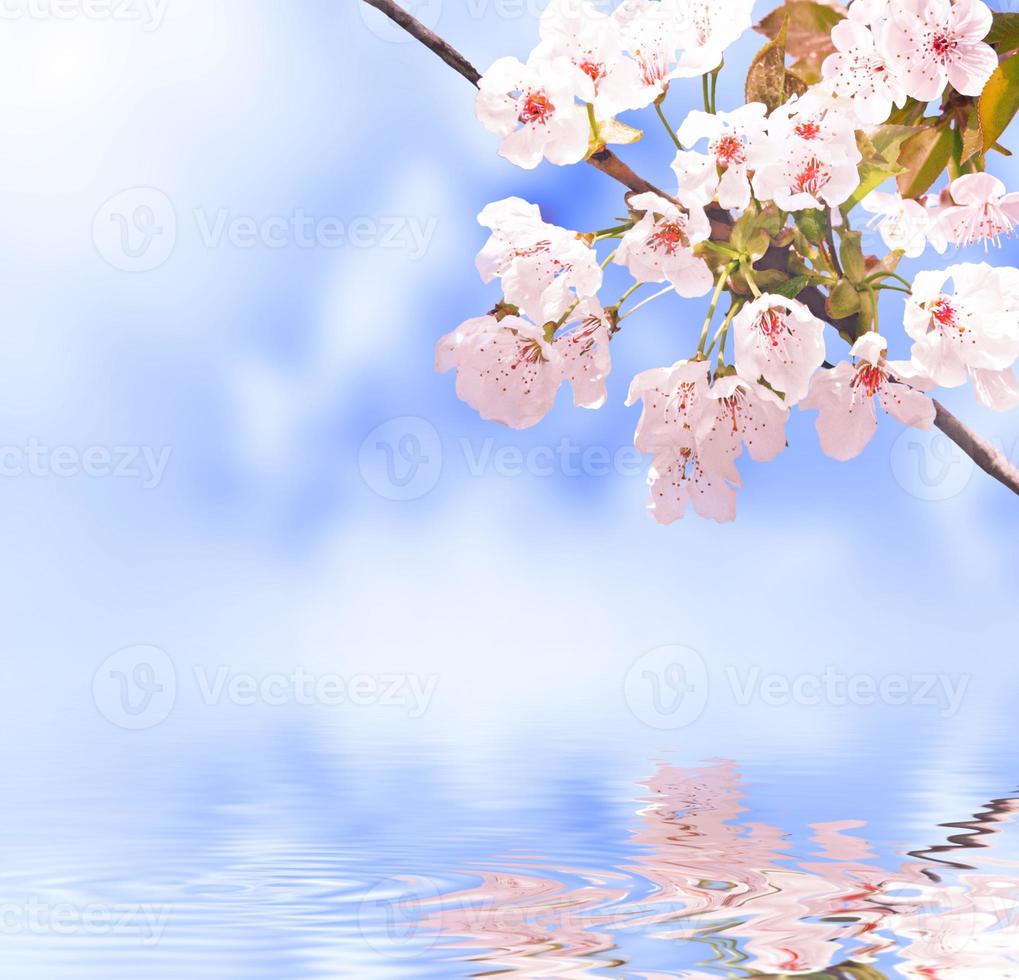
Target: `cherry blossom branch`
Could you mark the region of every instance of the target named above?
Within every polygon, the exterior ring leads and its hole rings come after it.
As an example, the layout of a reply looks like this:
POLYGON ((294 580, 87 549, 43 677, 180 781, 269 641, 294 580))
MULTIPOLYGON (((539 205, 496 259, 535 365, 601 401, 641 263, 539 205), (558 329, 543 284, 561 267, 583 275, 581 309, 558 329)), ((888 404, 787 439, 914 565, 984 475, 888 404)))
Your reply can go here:
MULTIPOLYGON (((974 432, 935 399, 936 412, 935 425, 953 441, 983 470, 1014 493, 1019 495, 1019 470, 992 444, 974 432)), ((363 0, 396 23, 477 88, 481 76, 476 68, 458 51, 392 0, 363 0)), ((635 172, 611 150, 606 147, 592 155, 587 162, 635 193, 653 192, 669 200, 675 200, 635 172)), ((852 317, 840 320, 832 317, 826 310, 824 294, 815 287, 807 287, 798 297, 817 317, 830 324, 841 333, 854 336, 856 323, 852 317)), ((723 240, 727 238, 727 227, 733 224, 732 216, 724 210, 712 208, 708 210, 714 236, 716 229, 723 240)), ((784 250, 772 248, 759 265, 763 267, 786 267, 781 255, 784 250)))

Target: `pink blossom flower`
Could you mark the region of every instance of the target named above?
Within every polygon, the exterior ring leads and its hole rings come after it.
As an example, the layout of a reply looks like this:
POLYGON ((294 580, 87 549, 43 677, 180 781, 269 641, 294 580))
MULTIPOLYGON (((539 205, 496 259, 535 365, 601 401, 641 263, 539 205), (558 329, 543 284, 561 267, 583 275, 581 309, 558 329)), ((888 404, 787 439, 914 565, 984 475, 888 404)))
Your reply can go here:
POLYGON ((752 184, 755 195, 762 201, 772 200, 786 211, 839 206, 847 200, 859 184, 857 165, 861 158, 855 136, 857 119, 838 103, 812 90, 799 99, 795 97, 773 111, 769 118, 767 136, 751 143, 750 150, 757 165, 752 184))
POLYGON ((1002 236, 1010 237, 1019 221, 1019 193, 1006 193, 1005 185, 997 178, 987 173, 962 175, 952 182, 949 189, 954 205, 943 208, 939 216, 939 223, 951 243, 962 246, 982 241, 1000 245, 1002 236))
POLYGON ((849 18, 861 24, 872 24, 884 18, 887 14, 890 0, 852 0, 848 8, 849 18))
POLYGON ((566 58, 532 58, 525 64, 512 57, 505 57, 496 61, 480 80, 475 113, 484 126, 502 138, 499 155, 525 169, 534 169, 543 158, 560 165, 572 164, 583 160, 588 150, 590 131, 586 110, 576 102, 576 74, 573 64, 566 58))
POLYGON ((691 247, 709 237, 710 225, 703 208, 696 205, 683 208, 651 192, 634 195, 630 200, 631 209, 644 211, 643 216, 622 238, 614 259, 617 264, 625 265, 637 280, 645 282, 670 282, 681 297, 701 297, 712 289, 713 279, 707 263, 693 254, 691 247))
POLYGON ((992 25, 991 10, 980 0, 899 0, 892 8, 891 19, 884 37, 884 51, 890 65, 904 80, 907 94, 924 103, 940 98, 948 82, 962 95, 975 96, 980 94, 998 63, 997 55, 991 47, 983 42, 992 25))
POLYGON ((615 326, 596 299, 585 299, 571 312, 564 327, 555 333, 552 343, 553 350, 561 356, 564 380, 572 387, 574 407, 598 410, 607 400, 606 379, 611 371, 611 357, 609 346, 615 326))
POLYGON ((636 429, 634 443, 640 452, 657 454, 668 449, 693 448, 695 444, 696 426, 700 418, 708 388, 708 362, 681 360, 671 367, 646 370, 637 375, 631 383, 626 405, 631 406, 638 401, 642 401, 642 413, 636 429))
POLYGON ((624 0, 612 15, 619 30, 625 49, 629 51, 639 67, 641 92, 639 106, 646 106, 663 93, 673 78, 698 76, 714 70, 721 64, 724 50, 751 26, 752 0, 624 0))
MULTIPOLYGON (((831 30, 831 38, 837 50, 824 61, 822 71, 825 80, 832 85, 836 94, 851 99, 857 116, 863 123, 876 125, 886 122, 894 105, 903 106, 906 97, 904 80, 889 65, 872 30, 850 18, 840 22, 831 30)), ((882 28, 875 28, 879 37, 882 28)))
POLYGON ((535 425, 548 413, 564 380, 571 383, 575 407, 600 408, 606 397, 605 379, 611 370, 609 343, 612 329, 608 317, 595 301, 579 303, 566 325, 550 339, 546 330, 519 316, 487 316, 470 319, 439 340, 436 352, 437 371, 457 370, 457 396, 480 413, 481 417, 519 429, 535 425))
POLYGON ((673 74, 684 33, 684 21, 677 0, 624 0, 612 14, 624 48, 631 54, 639 69, 638 107, 647 106, 664 92, 673 74))
POLYGON ((537 206, 515 196, 485 206, 478 217, 479 224, 492 230, 492 234, 477 258, 477 267, 484 282, 490 282, 496 277, 501 278, 504 298, 536 323, 556 322, 577 300, 594 296, 602 285, 602 272, 595 252, 572 231, 544 222, 537 206))
POLYGON ((929 386, 916 379, 912 385, 901 379, 884 357, 887 342, 877 332, 868 332, 858 339, 851 349, 851 354, 858 359, 855 365, 843 360, 833 369, 819 371, 813 378, 808 395, 800 404, 801 409, 816 409, 819 413, 816 424, 822 450, 832 458, 845 461, 860 454, 874 436, 877 428, 876 400, 891 415, 904 424, 928 430, 934 422, 935 412, 934 402, 920 390, 929 386))
POLYGON ((642 83, 637 62, 623 55, 623 43, 616 21, 584 0, 553 0, 542 14, 540 25, 541 42, 532 54, 532 58, 550 59, 567 58, 573 68, 573 83, 578 97, 594 106, 600 118, 610 118, 622 110, 639 108, 647 104, 643 99, 642 83))
MULTIPOLYGON (((635 446, 639 451, 655 454, 648 476, 651 497, 649 511, 659 523, 666 524, 682 517, 690 503, 701 516, 719 521, 732 521, 735 516, 735 489, 730 483, 739 484, 739 475, 732 467, 725 470, 735 478, 728 479, 701 459, 698 447, 698 430, 703 431, 705 414, 710 407, 712 419, 719 410, 717 401, 709 399, 708 362, 683 360, 670 367, 645 371, 635 377, 630 388, 627 405, 642 401, 642 413, 635 434, 635 446)), ((717 459, 724 454, 727 445, 719 440, 711 447, 717 459)))
POLYGON ((648 476, 650 495, 649 512, 659 524, 668 524, 683 517, 689 504, 702 517, 720 522, 734 521, 736 513, 736 489, 717 473, 708 469, 694 450, 686 448, 663 451, 654 458, 648 476))
POLYGON ((953 266, 946 270, 921 272, 915 278, 904 316, 904 329, 915 340, 910 355, 916 368, 940 386, 955 387, 964 384, 969 370, 1000 372, 1011 368, 1019 355, 1019 270, 968 263, 953 266), (950 278, 955 290, 949 295, 944 288, 950 278))
POLYGON ((701 404, 701 416, 697 424, 697 441, 699 458, 707 469, 734 483, 739 483, 739 474, 734 462, 745 446, 752 459, 761 463, 774 459, 786 446, 785 427, 789 411, 784 402, 773 392, 755 382, 732 375, 715 381, 701 404))
POLYGON ((982 405, 995 411, 1004 412, 1019 406, 1019 381, 1013 368, 997 371, 975 368, 971 368, 969 372, 975 396, 982 405))
POLYGON ((680 46, 684 50, 671 77, 695 77, 713 71, 721 65, 725 50, 752 26, 752 16, 753 0, 679 0, 679 11, 685 26, 680 46))
MULTIPOLYGON (((908 257, 914 258, 924 254, 934 220, 932 212, 919 201, 903 197, 897 193, 875 191, 867 195, 860 203, 864 210, 884 219, 878 222, 878 231, 888 249, 901 251, 908 257)), ((943 252, 947 246, 942 236, 932 236, 939 251, 943 252)))
POLYGON ((709 386, 707 361, 681 361, 669 368, 654 369, 637 375, 631 386, 627 406, 641 399, 644 408, 635 435, 635 445, 640 451, 655 453, 648 480, 651 491, 650 513, 661 523, 669 523, 683 516, 689 502, 701 516, 723 522, 735 518, 735 487, 742 485, 735 461, 745 446, 754 460, 765 461, 774 458, 785 446, 785 427, 788 411, 781 399, 758 384, 731 375, 709 386))
POLYGON ((543 329, 520 317, 507 316, 499 320, 493 314, 468 320, 440 339, 436 351, 436 371, 445 372, 453 368, 457 371, 456 388, 458 397, 477 411, 482 418, 520 429, 532 426, 542 419, 551 408, 562 380, 561 356, 545 338, 543 329))
POLYGON ((708 113, 696 110, 689 114, 678 130, 678 139, 685 147, 692 147, 703 138, 708 141, 707 154, 688 150, 678 152, 672 165, 678 179, 680 197, 706 204, 717 198, 719 205, 728 209, 746 209, 751 199, 749 172, 755 166, 748 152, 748 143, 762 140, 766 129, 766 107, 761 103, 750 103, 731 112, 708 113))
POLYGON ((743 307, 733 320, 735 363, 738 374, 749 381, 763 378, 776 390, 782 392, 788 405, 795 404, 806 394, 811 377, 825 359, 824 323, 818 319, 799 301, 772 294, 766 294, 743 307))

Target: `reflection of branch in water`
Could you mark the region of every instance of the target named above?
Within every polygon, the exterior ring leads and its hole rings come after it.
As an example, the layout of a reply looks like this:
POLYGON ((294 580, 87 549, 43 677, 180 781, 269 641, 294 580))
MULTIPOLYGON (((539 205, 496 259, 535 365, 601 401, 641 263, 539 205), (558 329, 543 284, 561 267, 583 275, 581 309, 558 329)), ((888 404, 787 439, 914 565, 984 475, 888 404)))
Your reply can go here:
MULTIPOLYGON (((975 870, 971 865, 941 858, 935 855, 984 848, 991 846, 979 838, 1000 833, 1000 829, 996 825, 1009 822, 1019 810, 1019 798, 1003 798, 993 800, 974 815, 971 821, 943 823, 940 827, 966 830, 967 833, 947 836, 948 844, 931 846, 930 848, 908 852, 909 856, 921 859, 929 857, 942 866, 960 870, 975 870)), ((923 873, 932 881, 939 883, 942 879, 932 870, 924 869, 923 873)))

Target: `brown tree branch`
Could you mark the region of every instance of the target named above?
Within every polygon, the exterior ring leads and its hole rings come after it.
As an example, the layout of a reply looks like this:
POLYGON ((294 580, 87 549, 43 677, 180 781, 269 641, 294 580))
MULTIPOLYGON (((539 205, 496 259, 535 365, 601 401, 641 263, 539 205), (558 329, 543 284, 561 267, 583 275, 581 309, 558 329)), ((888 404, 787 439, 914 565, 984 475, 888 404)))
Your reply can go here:
POLYGON ((441 58, 444 62, 468 80, 472 85, 477 86, 481 75, 467 59, 443 39, 437 35, 392 0, 363 0, 380 11, 441 58))
MULTIPOLYGON (((1019 496, 1019 470, 992 444, 975 433, 935 399, 936 414, 935 425, 962 449, 978 466, 1003 485, 1019 496)), ((392 0, 363 0, 387 16, 434 53, 477 88, 481 75, 464 56, 392 0)), ((589 163, 635 193, 653 192, 667 198, 672 198, 636 173, 611 150, 606 148, 590 156, 589 163)), ((811 286, 799 295, 814 315, 829 323, 841 332, 852 326, 851 318, 839 322, 827 314, 822 293, 811 286)), ((733 223, 727 212, 712 209, 709 213, 713 228, 733 223)))
POLYGON ((999 449, 970 429, 935 399, 936 416, 935 425, 953 441, 983 470, 1019 496, 1019 471, 999 449))

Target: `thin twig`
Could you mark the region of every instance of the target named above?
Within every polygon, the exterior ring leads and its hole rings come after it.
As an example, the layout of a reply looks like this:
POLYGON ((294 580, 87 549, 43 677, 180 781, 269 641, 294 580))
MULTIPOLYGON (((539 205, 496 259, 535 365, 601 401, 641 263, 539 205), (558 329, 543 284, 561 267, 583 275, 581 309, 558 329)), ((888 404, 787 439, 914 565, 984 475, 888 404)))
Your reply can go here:
MULTIPOLYGON (((973 431, 935 400, 936 414, 935 425, 951 439, 982 469, 1019 496, 1019 469, 1010 463, 998 449, 973 431)), ((481 75, 464 56, 392 0, 363 0, 383 13, 431 50, 473 85, 478 85, 481 75)), ((632 191, 638 193, 650 191, 671 200, 675 200, 637 174, 607 147, 591 156, 588 162, 632 191)), ((856 327, 855 318, 836 319, 827 314, 822 293, 814 287, 808 287, 797 297, 819 318, 824 320, 845 336, 855 336, 856 327)), ((728 212, 712 208, 709 212, 713 235, 725 241, 734 220, 728 212)), ((779 249, 772 248, 759 265, 764 268, 786 268, 779 249)), ((658 293, 629 310, 628 315, 662 293, 658 293)))

